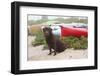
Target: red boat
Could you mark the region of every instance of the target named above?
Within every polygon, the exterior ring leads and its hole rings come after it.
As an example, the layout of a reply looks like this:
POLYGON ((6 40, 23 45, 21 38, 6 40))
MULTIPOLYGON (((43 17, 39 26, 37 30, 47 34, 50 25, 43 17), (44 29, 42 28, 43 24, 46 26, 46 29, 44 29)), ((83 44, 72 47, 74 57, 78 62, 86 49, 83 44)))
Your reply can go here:
POLYGON ((88 35, 88 29, 84 28, 71 27, 67 27, 61 26, 61 36, 65 36, 65 37, 69 36, 80 37, 82 36, 87 37, 88 35))

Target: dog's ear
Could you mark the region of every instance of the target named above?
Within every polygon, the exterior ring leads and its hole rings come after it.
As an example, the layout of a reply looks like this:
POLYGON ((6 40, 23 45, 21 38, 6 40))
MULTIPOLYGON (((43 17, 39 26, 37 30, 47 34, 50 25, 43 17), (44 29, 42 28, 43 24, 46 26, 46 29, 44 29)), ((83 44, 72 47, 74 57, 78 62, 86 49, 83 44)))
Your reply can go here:
POLYGON ((41 28, 42 32, 44 31, 45 27, 46 26, 42 26, 41 28))

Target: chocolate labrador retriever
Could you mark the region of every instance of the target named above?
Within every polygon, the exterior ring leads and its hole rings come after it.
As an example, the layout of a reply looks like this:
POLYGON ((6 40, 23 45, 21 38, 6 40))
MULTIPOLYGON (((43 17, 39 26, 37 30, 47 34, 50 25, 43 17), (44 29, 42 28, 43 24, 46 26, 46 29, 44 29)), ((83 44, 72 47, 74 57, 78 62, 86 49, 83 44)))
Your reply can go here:
POLYGON ((64 51, 66 48, 64 43, 62 42, 61 41, 61 40, 57 38, 53 35, 52 30, 50 27, 44 27, 43 30, 44 35, 46 40, 46 42, 48 45, 50 52, 48 55, 50 55, 54 52, 54 57, 56 54, 57 53, 64 51), (54 51, 51 50, 53 49, 54 51))

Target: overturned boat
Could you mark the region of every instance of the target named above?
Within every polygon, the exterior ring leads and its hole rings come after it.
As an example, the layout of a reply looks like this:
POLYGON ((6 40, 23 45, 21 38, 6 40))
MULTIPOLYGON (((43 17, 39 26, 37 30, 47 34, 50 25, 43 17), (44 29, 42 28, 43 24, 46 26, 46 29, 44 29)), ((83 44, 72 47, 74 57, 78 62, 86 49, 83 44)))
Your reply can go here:
POLYGON ((84 28, 74 27, 68 27, 60 26, 61 28, 61 36, 66 37, 70 36, 79 37, 83 36, 86 37, 88 36, 88 29, 84 28))

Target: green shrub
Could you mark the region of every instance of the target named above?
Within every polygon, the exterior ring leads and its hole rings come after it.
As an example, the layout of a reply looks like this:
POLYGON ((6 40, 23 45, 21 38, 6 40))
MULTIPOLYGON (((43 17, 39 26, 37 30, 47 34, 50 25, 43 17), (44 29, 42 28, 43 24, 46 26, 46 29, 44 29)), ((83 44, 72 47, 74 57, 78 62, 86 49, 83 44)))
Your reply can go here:
POLYGON ((44 50, 49 49, 47 44, 45 43, 42 50, 44 50))
MULTIPOLYGON (((87 49, 88 45, 88 43, 87 38, 82 36, 83 37, 78 38, 76 37, 71 36, 67 37, 61 37, 62 42, 66 45, 67 48, 80 49, 87 49)), ((42 31, 39 31, 35 33, 36 38, 34 39, 36 40, 32 41, 32 45, 35 46, 44 45, 43 50, 48 49, 48 46, 47 45, 42 31)))
POLYGON ((70 36, 68 37, 62 37, 61 39, 64 44, 66 44, 66 47, 69 48, 73 48, 72 44, 73 46, 73 42, 74 43, 78 41, 78 39, 79 38, 70 36))
POLYGON ((82 36, 82 37, 79 38, 70 36, 71 37, 62 37, 61 40, 65 43, 67 48, 80 49, 86 49, 88 47, 88 43, 87 38, 82 36))
POLYGON ((45 44, 45 39, 43 34, 42 31, 39 31, 36 33, 35 34, 36 37, 34 41, 32 41, 32 45, 35 46, 41 45, 45 44))

